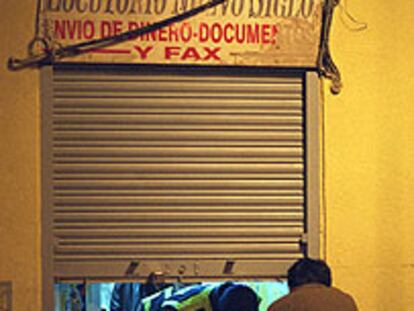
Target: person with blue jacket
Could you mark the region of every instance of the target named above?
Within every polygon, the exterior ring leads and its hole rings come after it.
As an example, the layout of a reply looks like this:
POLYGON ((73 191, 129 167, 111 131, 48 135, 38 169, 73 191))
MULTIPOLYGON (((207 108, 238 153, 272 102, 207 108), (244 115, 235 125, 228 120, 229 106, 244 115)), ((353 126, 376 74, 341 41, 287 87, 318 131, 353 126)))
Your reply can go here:
POLYGON ((169 287, 153 295, 143 299, 139 306, 138 311, 259 311, 260 299, 254 291, 248 286, 231 282, 216 284, 202 284, 189 286, 175 292, 173 287, 169 287))

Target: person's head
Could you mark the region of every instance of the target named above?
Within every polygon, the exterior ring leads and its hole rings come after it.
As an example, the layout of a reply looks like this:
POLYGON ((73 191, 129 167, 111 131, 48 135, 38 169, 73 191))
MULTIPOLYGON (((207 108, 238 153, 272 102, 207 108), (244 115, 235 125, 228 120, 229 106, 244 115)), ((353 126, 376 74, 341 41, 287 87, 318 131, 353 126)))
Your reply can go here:
POLYGON ((317 260, 309 258, 304 258, 297 261, 289 268, 288 273, 288 285, 291 291, 292 290, 302 285, 315 283, 324 285, 331 286, 332 280, 331 275, 331 271, 329 267, 325 262, 321 260, 317 260))
POLYGON ((254 291, 249 287, 245 285, 239 284, 230 283, 226 283, 222 291, 220 291, 220 295, 218 301, 218 307, 219 311, 259 311, 259 306, 260 300, 254 291))
POLYGON ((148 275, 146 282, 143 285, 141 289, 141 293, 143 297, 149 296, 169 286, 170 284, 165 283, 164 275, 157 273, 153 272, 148 275))

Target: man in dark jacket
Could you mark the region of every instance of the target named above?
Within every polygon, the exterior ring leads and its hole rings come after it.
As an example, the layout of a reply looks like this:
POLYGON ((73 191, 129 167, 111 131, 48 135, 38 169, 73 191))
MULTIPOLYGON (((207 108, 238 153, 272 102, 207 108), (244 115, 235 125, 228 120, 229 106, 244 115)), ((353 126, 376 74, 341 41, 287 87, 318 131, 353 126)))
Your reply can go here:
POLYGON ((267 311, 358 311, 355 301, 351 296, 336 288, 331 286, 331 271, 327 264, 321 260, 316 260, 308 258, 298 260, 288 271, 288 285, 290 290, 289 294, 271 304, 267 311))

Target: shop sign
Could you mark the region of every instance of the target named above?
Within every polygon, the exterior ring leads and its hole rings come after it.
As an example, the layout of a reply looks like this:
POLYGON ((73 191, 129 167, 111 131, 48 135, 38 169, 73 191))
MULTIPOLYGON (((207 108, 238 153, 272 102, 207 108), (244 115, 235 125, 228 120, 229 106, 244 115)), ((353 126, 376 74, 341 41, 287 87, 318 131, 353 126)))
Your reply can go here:
MULTIPOLYGON (((181 64, 245 66, 312 67, 316 68, 321 36, 323 0, 228 0, 223 3, 200 14, 179 23, 173 24, 145 35, 99 49, 93 49, 76 56, 63 59, 61 61, 149 64, 181 64)), ((149 25, 193 9, 204 4, 209 0, 45 0, 41 16, 43 36, 49 38, 57 45, 62 47, 79 43, 118 35, 122 33, 149 25)))

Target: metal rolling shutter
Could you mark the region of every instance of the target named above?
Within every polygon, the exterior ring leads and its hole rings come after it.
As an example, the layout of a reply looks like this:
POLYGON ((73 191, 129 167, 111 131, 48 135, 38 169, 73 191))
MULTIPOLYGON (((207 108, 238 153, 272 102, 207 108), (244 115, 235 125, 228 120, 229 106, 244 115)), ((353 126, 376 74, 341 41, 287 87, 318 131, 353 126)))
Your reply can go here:
POLYGON ((220 277, 227 272, 236 277, 265 276, 275 275, 279 263, 284 267, 303 254, 300 243, 305 231, 305 168, 303 75, 224 75, 160 72, 155 73, 106 70, 92 71, 61 70, 54 68, 50 106, 44 108, 45 129, 44 162, 48 165, 46 199, 53 249, 51 253, 54 277, 122 277, 132 264, 139 265, 134 274, 143 275, 151 270, 161 270, 170 275, 182 274, 186 277, 220 277), (226 264, 236 264, 233 271, 225 271, 226 264))

